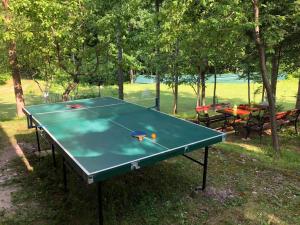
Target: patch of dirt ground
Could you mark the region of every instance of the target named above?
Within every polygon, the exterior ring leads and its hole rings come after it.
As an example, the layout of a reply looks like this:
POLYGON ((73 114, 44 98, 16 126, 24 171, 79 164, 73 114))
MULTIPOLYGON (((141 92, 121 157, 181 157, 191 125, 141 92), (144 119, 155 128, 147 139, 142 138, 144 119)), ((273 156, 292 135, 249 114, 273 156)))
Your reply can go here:
POLYGON ((12 201, 12 194, 18 190, 17 186, 13 184, 9 184, 9 181, 13 179, 14 177, 18 175, 14 169, 10 168, 9 167, 9 162, 15 158, 17 157, 16 148, 15 146, 10 145, 6 147, 5 147, 3 152, 0 156, 0 212, 11 213, 15 210, 14 209, 12 201))

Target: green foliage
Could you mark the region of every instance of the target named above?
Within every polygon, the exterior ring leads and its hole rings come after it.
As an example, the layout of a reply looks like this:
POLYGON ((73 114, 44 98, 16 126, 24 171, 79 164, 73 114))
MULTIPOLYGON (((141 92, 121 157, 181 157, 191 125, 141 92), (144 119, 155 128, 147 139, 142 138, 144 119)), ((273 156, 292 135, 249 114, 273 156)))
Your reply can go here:
POLYGON ((9 74, 5 73, 1 73, 0 76, 0 85, 2 85, 6 84, 7 80, 9 80, 10 76, 9 74))
MULTIPOLYGON (((123 53, 122 61, 120 66, 125 73, 125 81, 129 81, 129 71, 145 74, 154 74, 157 70, 172 87, 174 83, 174 77, 184 75, 182 79, 186 79, 186 74, 191 74, 189 81, 196 82, 193 76, 206 70, 206 78, 215 72, 219 73, 238 72, 243 80, 249 74, 252 81, 261 82, 257 54, 252 38, 253 23, 251 2, 240 1, 190 0, 185 1, 175 0, 160 0, 160 11, 156 12, 155 1, 129 0, 98 1, 86 0, 77 1, 57 0, 18 0, 10 2, 11 23, 4 24, 4 15, 1 11, 0 30, 0 71, 7 72, 8 68, 6 62, 7 53, 5 44, 7 40, 15 40, 17 44, 18 58, 23 77, 33 78, 37 80, 44 80, 49 83, 58 82, 66 86, 70 82, 115 84, 117 80, 118 56, 118 49, 121 48, 123 53), (120 42, 118 47, 117 38, 120 34, 120 42)), ((264 31, 262 35, 267 47, 268 68, 271 69, 270 60, 276 48, 281 48, 280 73, 284 72, 293 73, 299 69, 300 33, 299 29, 300 17, 299 11, 300 7, 299 1, 294 1, 285 0, 280 2, 274 0, 270 1, 261 1, 261 26, 264 31)))

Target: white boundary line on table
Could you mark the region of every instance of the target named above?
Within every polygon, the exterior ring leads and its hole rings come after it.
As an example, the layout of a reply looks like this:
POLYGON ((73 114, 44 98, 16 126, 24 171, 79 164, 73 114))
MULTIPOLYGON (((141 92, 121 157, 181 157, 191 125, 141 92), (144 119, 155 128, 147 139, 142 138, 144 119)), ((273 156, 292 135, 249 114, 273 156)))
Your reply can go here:
MULTIPOLYGON (((96 97, 94 98, 89 98, 79 99, 66 101, 51 103, 46 103, 31 105, 25 106, 28 108, 37 106, 48 105, 63 104, 73 102, 85 100, 98 99, 102 99, 106 98, 108 99, 112 97, 96 97)), ((118 99, 118 100, 122 101, 119 99, 118 99)), ((113 98, 116 99, 118 98, 113 98)))
MULTIPOLYGON (((124 125, 117 122, 109 119, 109 121, 116 125, 125 129, 131 132, 132 132, 134 131, 129 128, 125 126, 124 125)), ((147 137, 144 138, 155 144, 163 148, 168 149, 170 149, 154 141, 147 137)), ((99 113, 92 111, 91 111, 89 111, 97 114, 99 113)), ((127 103, 122 103, 125 104, 127 103)))
POLYGON ((220 135, 209 138, 203 139, 203 140, 190 143, 177 147, 170 149, 167 150, 162 152, 150 155, 151 156, 141 157, 141 158, 130 161, 110 167, 100 170, 92 172, 90 175, 94 175, 94 174, 108 170, 125 165, 135 163, 133 162, 138 162, 145 159, 150 158, 154 156, 161 155, 178 149, 187 147, 191 145, 206 141, 222 136, 224 135, 222 134, 220 134, 220 135))
POLYGON ((117 103, 105 105, 99 106, 89 107, 85 107, 66 110, 60 110, 48 112, 39 113, 35 113, 38 115, 42 115, 55 113, 66 112, 72 112, 82 110, 86 110, 96 108, 108 107, 118 105, 122 105, 127 103, 124 102, 120 102, 122 103, 117 103))

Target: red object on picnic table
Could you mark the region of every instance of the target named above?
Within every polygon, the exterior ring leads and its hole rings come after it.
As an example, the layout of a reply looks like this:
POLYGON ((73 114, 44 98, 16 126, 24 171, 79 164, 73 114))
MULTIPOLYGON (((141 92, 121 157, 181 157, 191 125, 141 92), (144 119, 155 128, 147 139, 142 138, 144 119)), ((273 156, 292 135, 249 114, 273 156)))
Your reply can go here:
POLYGON ((223 109, 217 110, 217 112, 225 114, 233 115, 236 116, 236 115, 241 116, 249 115, 251 112, 247 110, 239 109, 239 108, 235 110, 232 108, 225 108, 223 109))
POLYGON ((238 109, 243 110, 252 111, 250 112, 258 111, 261 109, 257 107, 252 107, 248 105, 240 105, 239 104, 238 109))
POLYGON ((227 107, 230 105, 227 103, 221 103, 217 104, 213 105, 214 104, 202 106, 197 106, 195 109, 197 113, 210 110, 211 109, 217 110, 221 109, 225 107, 227 107))
POLYGON ((241 104, 237 107, 240 109, 246 110, 254 112, 255 111, 264 110, 268 109, 268 105, 260 104, 248 105, 250 104, 241 104))
POLYGON ((208 106, 197 106, 196 109, 197 112, 206 111, 207 111, 211 108, 208 104, 208 106))

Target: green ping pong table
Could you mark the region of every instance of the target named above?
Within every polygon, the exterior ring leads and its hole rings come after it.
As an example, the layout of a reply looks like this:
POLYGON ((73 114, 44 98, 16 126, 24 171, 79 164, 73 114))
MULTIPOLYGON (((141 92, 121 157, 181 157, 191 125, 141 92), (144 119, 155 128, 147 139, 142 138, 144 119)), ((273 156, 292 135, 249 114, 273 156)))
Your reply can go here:
POLYGON ((97 183, 99 224, 103 224, 102 205, 101 182, 113 176, 135 170, 178 155, 182 155, 203 166, 202 190, 205 190, 208 159, 208 147, 222 141, 225 137, 223 133, 168 115, 158 111, 153 108, 147 108, 121 100, 109 97, 85 99, 52 104, 35 105, 24 108, 24 111, 27 116, 27 122, 28 128, 35 128, 37 141, 38 150, 41 151, 40 142, 40 136, 46 137, 52 149, 53 162, 55 166, 55 155, 54 151, 59 151, 62 156, 63 162, 63 176, 65 191, 67 187, 66 166, 73 168, 88 184, 97 183), (205 148, 203 163, 185 154, 200 148, 205 148), (142 141, 139 141, 131 136, 132 131, 144 131, 147 135, 142 141), (157 137, 154 139, 151 138, 151 133, 155 133, 157 137))

